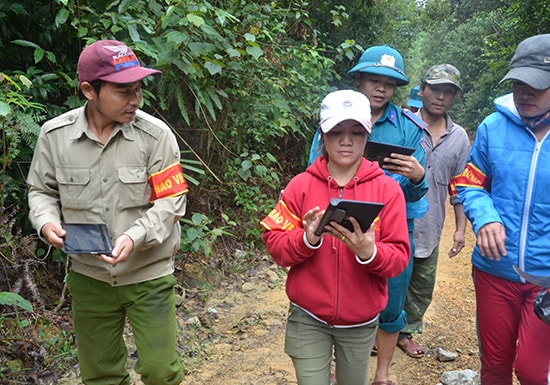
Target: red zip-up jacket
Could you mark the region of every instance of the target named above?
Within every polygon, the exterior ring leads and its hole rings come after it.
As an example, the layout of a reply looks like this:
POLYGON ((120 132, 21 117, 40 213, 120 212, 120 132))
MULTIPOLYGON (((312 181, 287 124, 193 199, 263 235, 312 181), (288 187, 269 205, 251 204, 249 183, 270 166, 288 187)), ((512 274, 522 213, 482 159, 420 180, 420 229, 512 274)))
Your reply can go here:
POLYGON ((265 230, 263 237, 268 251, 278 265, 290 268, 286 283, 286 292, 290 301, 331 325, 338 326, 358 325, 374 320, 387 304, 387 279, 399 275, 409 262, 410 248, 406 218, 406 209, 404 196, 397 182, 385 175, 377 164, 363 159, 355 177, 342 189, 329 174, 326 157, 319 157, 306 171, 294 177, 283 191, 278 205, 261 223, 265 230), (356 260, 355 253, 342 242, 328 234, 324 236, 321 247, 317 249, 311 249, 304 242, 304 231, 301 225, 304 213, 317 206, 324 210, 331 198, 340 198, 383 203, 384 207, 376 220, 375 244, 377 249, 375 258, 369 264, 361 264, 356 260), (270 218, 281 218, 279 227, 270 218))

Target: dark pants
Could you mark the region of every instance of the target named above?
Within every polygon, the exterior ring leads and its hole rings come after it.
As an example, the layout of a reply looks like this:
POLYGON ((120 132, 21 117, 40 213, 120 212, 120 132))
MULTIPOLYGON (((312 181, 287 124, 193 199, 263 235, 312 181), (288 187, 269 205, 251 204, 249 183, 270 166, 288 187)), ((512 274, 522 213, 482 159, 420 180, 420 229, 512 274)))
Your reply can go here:
POLYGON ((128 352, 123 337, 125 322, 127 317, 132 328, 138 352, 138 361, 136 365, 136 371, 145 385, 177 385, 183 380, 183 371, 176 350, 176 341, 177 331, 175 315, 175 277, 171 275, 145 282, 117 287, 71 271, 66 279, 72 298, 72 310, 76 334, 80 369, 83 382, 88 385, 130 385, 130 379, 126 368, 128 352))
POLYGON ((432 301, 435 284, 439 250, 439 244, 427 258, 414 258, 412 276, 409 285, 406 299, 404 309, 407 315, 407 325, 402 329, 401 337, 408 336, 413 333, 422 333, 423 329, 423 318, 428 308, 432 301))

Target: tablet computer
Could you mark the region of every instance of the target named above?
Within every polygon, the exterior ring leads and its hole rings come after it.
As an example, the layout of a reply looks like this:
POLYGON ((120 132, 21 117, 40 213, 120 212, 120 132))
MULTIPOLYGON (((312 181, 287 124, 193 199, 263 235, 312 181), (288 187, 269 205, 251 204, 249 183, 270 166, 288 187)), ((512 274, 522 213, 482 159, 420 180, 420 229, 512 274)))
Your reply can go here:
POLYGON ((384 158, 389 157, 391 153, 397 153, 405 155, 411 155, 415 152, 415 148, 413 148, 396 145, 373 141, 368 140, 366 146, 365 153, 365 157, 369 160, 373 162, 378 162, 381 168, 383 164, 384 158))
POLYGON ((355 218, 359 222, 362 232, 366 232, 376 217, 384 206, 384 203, 380 203, 352 200, 348 200, 333 198, 330 201, 320 222, 318 227, 315 231, 315 235, 319 236, 325 231, 324 227, 332 221, 334 221, 345 227, 352 232, 354 231, 353 227, 349 219, 350 216, 355 218))
POLYGON ((111 241, 108 234, 107 226, 104 224, 74 223, 62 223, 62 226, 67 233, 64 238, 64 244, 63 249, 66 254, 103 254, 110 255, 113 248, 111 241))

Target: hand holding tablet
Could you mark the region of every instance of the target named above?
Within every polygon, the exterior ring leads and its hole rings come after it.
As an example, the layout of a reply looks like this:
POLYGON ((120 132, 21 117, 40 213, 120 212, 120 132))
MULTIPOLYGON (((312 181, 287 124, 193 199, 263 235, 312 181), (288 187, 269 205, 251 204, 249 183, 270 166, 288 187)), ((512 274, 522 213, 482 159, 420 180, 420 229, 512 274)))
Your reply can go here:
POLYGON ((366 232, 376 217, 385 205, 381 203, 369 202, 354 200, 348 200, 333 198, 330 201, 320 222, 318 227, 315 231, 315 235, 319 236, 323 234, 325 231, 324 227, 332 221, 342 225, 352 232, 355 230, 348 218, 353 217, 359 222, 362 232, 366 232))
POLYGON ((413 148, 395 145, 379 142, 372 141, 368 140, 366 147, 366 153, 365 157, 369 160, 373 162, 378 162, 381 168, 383 167, 384 159, 390 157, 392 153, 398 153, 404 155, 412 155, 416 149, 413 148))
POLYGON ((100 254, 110 255, 113 249, 113 247, 107 231, 107 226, 104 224, 72 223, 62 223, 62 227, 67 233, 64 238, 64 244, 63 249, 66 254, 91 254, 95 255, 100 254))

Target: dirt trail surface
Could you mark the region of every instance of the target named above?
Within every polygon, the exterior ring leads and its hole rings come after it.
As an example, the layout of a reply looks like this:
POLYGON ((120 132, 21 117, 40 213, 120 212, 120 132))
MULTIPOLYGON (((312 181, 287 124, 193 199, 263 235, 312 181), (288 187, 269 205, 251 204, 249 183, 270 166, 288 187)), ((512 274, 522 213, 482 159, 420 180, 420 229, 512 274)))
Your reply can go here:
MULTIPOLYGON (((288 303, 284 288, 286 274, 284 270, 269 264, 263 269, 250 273, 212 293, 204 307, 206 314, 210 314, 210 319, 199 318, 210 330, 211 340, 205 343, 209 354, 187 374, 182 384, 189 385, 280 385, 297 383, 290 358, 284 352, 285 325, 288 303)), ((479 363, 475 325, 475 303, 471 272, 470 255, 475 239, 469 228, 466 237, 466 246, 457 257, 450 260, 446 253, 451 248, 454 229, 454 217, 449 207, 442 241, 434 299, 425 317, 424 333, 415 337, 416 341, 428 349, 425 357, 420 359, 410 358, 397 348, 391 369, 392 379, 397 385, 434 385, 440 383, 441 374, 448 371, 469 369, 479 372, 479 363), (456 361, 440 362, 437 357, 438 348, 457 354, 456 361)), ((377 359, 372 357, 369 370, 371 383, 377 359)))

